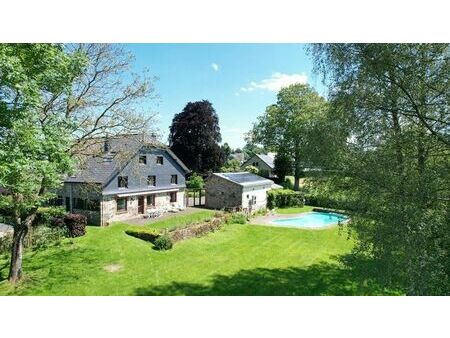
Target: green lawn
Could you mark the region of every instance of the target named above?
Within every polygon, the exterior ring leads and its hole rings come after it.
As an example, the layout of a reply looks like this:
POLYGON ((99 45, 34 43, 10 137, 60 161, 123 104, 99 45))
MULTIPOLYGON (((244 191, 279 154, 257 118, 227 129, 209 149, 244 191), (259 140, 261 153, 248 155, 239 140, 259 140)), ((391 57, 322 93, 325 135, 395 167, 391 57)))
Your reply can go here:
POLYGON ((209 210, 200 210, 194 213, 185 215, 174 215, 171 217, 160 221, 156 220, 152 220, 144 226, 157 229, 163 229, 172 230, 176 228, 180 228, 184 227, 189 224, 203 221, 210 218, 214 215, 215 211, 209 210))
POLYGON ((26 253, 24 259, 24 281, 14 290, 6 281, 8 263, 5 257, 0 258, 0 295, 213 295, 320 295, 387 294, 376 283, 364 277, 363 270, 350 270, 343 267, 336 261, 336 257, 348 253, 353 243, 346 239, 346 234, 340 235, 337 227, 324 230, 303 230, 253 225, 225 225, 223 229, 201 238, 196 238, 177 243, 172 250, 164 252, 153 250, 150 243, 128 236, 123 232, 129 225, 120 223, 107 228, 89 227, 87 235, 76 239, 68 239, 59 245, 38 251, 26 253))

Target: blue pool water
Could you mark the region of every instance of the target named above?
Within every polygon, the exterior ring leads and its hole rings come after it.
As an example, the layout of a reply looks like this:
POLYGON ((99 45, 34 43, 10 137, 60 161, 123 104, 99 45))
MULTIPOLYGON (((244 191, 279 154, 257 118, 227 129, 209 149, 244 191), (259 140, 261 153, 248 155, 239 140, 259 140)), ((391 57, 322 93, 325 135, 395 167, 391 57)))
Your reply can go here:
POLYGON ((275 225, 282 226, 286 226, 302 228, 320 228, 327 227, 331 225, 336 224, 340 221, 346 220, 346 217, 342 215, 334 213, 314 212, 306 213, 302 215, 291 218, 285 218, 272 221, 271 223, 275 225))

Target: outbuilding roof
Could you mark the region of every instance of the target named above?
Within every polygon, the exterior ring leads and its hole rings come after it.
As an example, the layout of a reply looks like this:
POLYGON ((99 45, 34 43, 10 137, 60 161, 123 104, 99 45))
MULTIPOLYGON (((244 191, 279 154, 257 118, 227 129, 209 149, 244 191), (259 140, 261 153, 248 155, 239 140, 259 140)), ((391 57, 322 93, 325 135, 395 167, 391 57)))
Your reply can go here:
POLYGON ((217 176, 242 186, 253 186, 267 184, 273 184, 273 181, 257 175, 249 172, 234 172, 232 173, 213 173, 213 175, 217 176))

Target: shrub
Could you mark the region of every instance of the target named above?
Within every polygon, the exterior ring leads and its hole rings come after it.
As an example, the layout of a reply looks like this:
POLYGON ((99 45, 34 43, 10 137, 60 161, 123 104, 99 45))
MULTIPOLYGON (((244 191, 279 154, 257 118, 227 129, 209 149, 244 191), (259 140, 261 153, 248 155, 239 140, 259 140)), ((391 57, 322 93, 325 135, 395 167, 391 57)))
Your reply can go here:
POLYGON ((53 206, 51 207, 40 207, 37 211, 36 218, 36 222, 37 224, 50 225, 53 218, 58 217, 64 217, 67 213, 63 207, 57 207, 53 206))
POLYGON ((86 230, 87 220, 86 216, 79 214, 69 214, 64 217, 64 222, 66 225, 69 232, 69 236, 72 237, 78 237, 82 236, 86 234, 86 230))
MULTIPOLYGON (((67 236, 68 232, 65 227, 61 228, 53 228, 46 226, 39 226, 31 228, 24 240, 24 244, 25 248, 39 249, 53 244, 63 239, 67 236)), ((0 253, 7 254, 11 251, 12 240, 13 238, 13 232, 7 234, 0 238, 0 253)))
POLYGON ((137 227, 132 227, 128 228, 125 232, 126 234, 143 240, 146 241, 154 243, 156 240, 160 235, 160 231, 156 229, 139 227, 135 226, 137 227))
POLYGON ((1 237, 0 238, 0 254, 6 254, 10 252, 11 250, 13 235, 12 233, 8 233, 1 237))
POLYGON ((246 224, 247 220, 247 219, 246 215, 240 212, 241 213, 231 213, 231 216, 226 220, 227 224, 246 224))
POLYGON ((166 236, 165 234, 160 236, 155 240, 154 245, 154 247, 158 250, 162 250, 162 251, 171 249, 173 246, 173 244, 171 239, 167 234, 166 236))
POLYGON ((66 228, 66 225, 64 221, 64 217, 54 217, 56 218, 52 218, 50 222, 50 226, 53 228, 66 228))
POLYGON ((281 186, 282 185, 284 189, 288 189, 292 190, 294 187, 294 185, 291 179, 289 178, 285 178, 283 182, 281 182, 281 186))
POLYGON ((278 189, 276 190, 272 190, 268 191, 267 196, 267 206, 270 210, 276 207, 302 207, 304 204, 304 199, 303 194, 299 192, 286 189, 278 189))

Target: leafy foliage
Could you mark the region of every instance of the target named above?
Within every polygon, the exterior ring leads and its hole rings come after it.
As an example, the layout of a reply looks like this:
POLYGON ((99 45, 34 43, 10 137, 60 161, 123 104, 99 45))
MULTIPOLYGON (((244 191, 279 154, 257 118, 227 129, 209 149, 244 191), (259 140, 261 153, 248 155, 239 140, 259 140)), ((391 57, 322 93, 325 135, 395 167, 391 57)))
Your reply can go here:
POLYGON ((211 103, 204 99, 203 101, 189 102, 180 113, 176 114, 172 121, 170 129, 169 141, 171 149, 186 165, 190 169, 199 173, 205 173, 217 170, 224 162, 222 151, 219 145, 221 138, 219 123, 219 119, 211 103))
POLYGON ((250 165, 246 166, 245 169, 244 167, 245 171, 255 174, 258 174, 259 173, 259 169, 257 167, 250 165))
POLYGON ((277 189, 275 190, 271 190, 267 192, 267 207, 270 209, 284 207, 303 207, 304 203, 304 198, 301 192, 285 189, 277 189))
POLYGON ((78 237, 86 235, 86 231, 87 219, 85 215, 77 214, 69 214, 64 217, 64 222, 69 232, 69 236, 72 237, 78 237))
POLYGON ((124 232, 128 235, 141 239, 145 241, 153 242, 161 235, 161 231, 157 229, 151 228, 146 228, 138 226, 133 226, 135 227, 130 227, 124 232))
POLYGON ((449 267, 450 217, 448 205, 450 184, 448 166, 449 142, 449 87, 450 65, 448 44, 325 44, 312 46, 311 50, 317 69, 323 73, 330 90, 331 111, 334 117, 333 122, 338 131, 338 135, 348 135, 344 139, 336 137, 328 144, 336 156, 331 159, 333 170, 329 172, 329 180, 318 184, 333 185, 332 189, 338 194, 346 194, 351 200, 351 216, 350 229, 356 233, 358 240, 355 252, 373 259, 379 276, 387 286, 400 282, 408 295, 434 295, 450 293, 449 267))
POLYGON ((232 159, 228 161, 220 168, 221 173, 222 172, 237 172, 242 171, 241 164, 238 160, 232 159))
POLYGON ((155 240, 154 245, 155 249, 163 251, 168 250, 170 250, 173 246, 173 244, 171 238, 167 235, 165 234, 160 236, 155 240))
MULTIPOLYGON (((259 117, 251 133, 252 141, 261 143, 266 148, 277 153, 281 153, 285 156, 293 160, 295 182, 294 186, 295 190, 299 190, 299 180, 303 170, 306 166, 310 167, 314 165, 317 152, 315 148, 316 143, 311 141, 312 138, 323 138, 325 134, 321 133, 322 125, 327 107, 325 99, 318 95, 312 88, 307 85, 301 84, 295 84, 281 89, 277 96, 277 103, 267 107, 265 113, 259 117)), ((287 166, 284 166, 284 173, 287 166)))
POLYGON ((186 182, 186 185, 188 189, 203 189, 204 187, 204 182, 203 178, 196 173, 193 173, 186 182))
POLYGON ((274 162, 274 172, 280 182, 284 182, 286 177, 287 176, 292 174, 293 170, 293 162, 291 157, 283 152, 280 152, 275 155, 274 162))
POLYGON ((246 224, 247 222, 247 217, 244 213, 240 212, 233 212, 227 220, 227 223, 230 224, 246 224))

